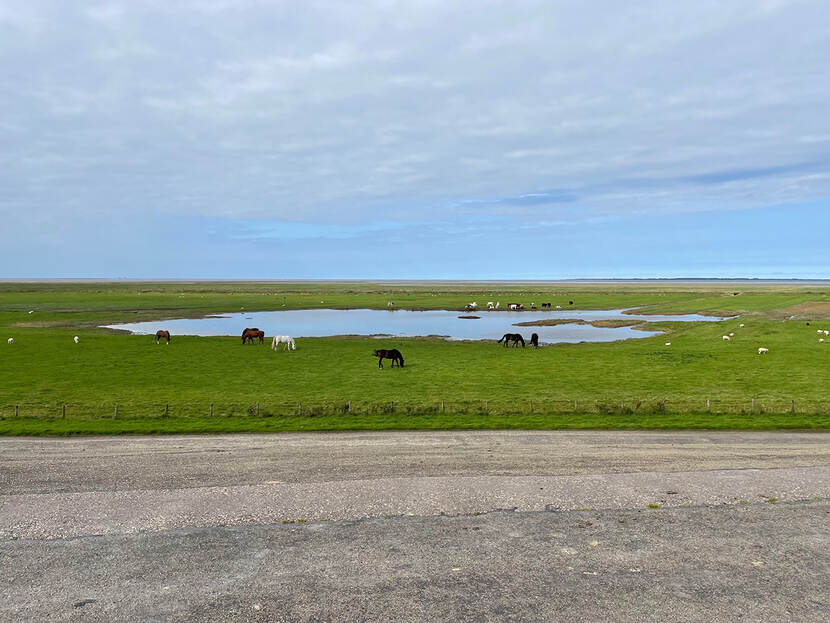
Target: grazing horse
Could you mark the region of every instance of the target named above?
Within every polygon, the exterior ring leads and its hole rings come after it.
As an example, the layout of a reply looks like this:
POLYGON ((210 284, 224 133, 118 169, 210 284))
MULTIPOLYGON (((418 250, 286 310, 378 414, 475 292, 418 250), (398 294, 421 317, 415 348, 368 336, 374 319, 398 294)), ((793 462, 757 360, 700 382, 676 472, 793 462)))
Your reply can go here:
POLYGON ((541 304, 541 308, 544 309, 551 309, 551 303, 549 302, 544 302, 542 303, 541 304))
POLYGON ((508 346, 508 342, 512 342, 514 347, 518 346, 519 342, 521 342, 522 347, 525 348, 525 342, 521 334, 507 333, 497 342, 499 343, 504 342, 504 346, 507 347, 508 346))
POLYGON ((397 362, 399 367, 404 367, 404 360, 400 352, 396 349, 379 349, 374 351, 373 356, 378 357, 378 366, 381 370, 383 367, 382 362, 383 358, 392 360, 392 367, 394 367, 397 362))
POLYGON ((157 344, 159 343, 161 339, 165 339, 167 344, 170 344, 171 338, 169 331, 165 330, 158 330, 155 335, 155 339, 157 344))
POLYGON ((242 334, 242 343, 245 344, 249 339, 252 344, 256 338, 260 343, 264 343, 265 332, 260 330, 257 328, 246 328, 242 334))
POLYGON ((531 345, 536 348, 540 347, 539 346, 539 337, 537 333, 532 333, 530 340, 531 345))
POLYGON ((279 350, 279 344, 285 344, 285 350, 296 350, 296 346, 295 342, 293 338, 289 336, 274 336, 271 347, 274 350, 278 352, 279 350))

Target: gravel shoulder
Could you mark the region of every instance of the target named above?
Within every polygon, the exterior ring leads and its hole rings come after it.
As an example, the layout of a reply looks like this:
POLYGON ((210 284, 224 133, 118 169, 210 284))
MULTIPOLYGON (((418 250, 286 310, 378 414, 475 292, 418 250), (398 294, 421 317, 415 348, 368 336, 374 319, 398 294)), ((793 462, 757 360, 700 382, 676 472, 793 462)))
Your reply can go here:
POLYGON ((107 621, 111 620, 320 621, 442 620, 589 621, 827 621, 830 617, 830 529, 830 434, 806 432, 731 432, 456 431, 422 432, 0 440, 0 574, 9 589, 0 605, 0 620, 107 621))

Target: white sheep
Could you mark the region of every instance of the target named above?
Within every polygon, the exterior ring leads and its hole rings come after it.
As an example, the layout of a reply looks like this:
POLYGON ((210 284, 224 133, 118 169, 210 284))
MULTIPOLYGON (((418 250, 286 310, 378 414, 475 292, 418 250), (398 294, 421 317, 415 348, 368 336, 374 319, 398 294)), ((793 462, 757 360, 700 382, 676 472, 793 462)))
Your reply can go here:
POLYGON ((730 341, 731 337, 727 335, 723 335, 722 337, 723 341, 730 341))
POLYGON ((739 327, 742 328, 745 326, 742 322, 740 325, 739 323, 739 327))
POLYGON ((820 338, 819 341, 821 343, 825 342, 824 341, 824 338, 820 338))
POLYGON ((825 336, 830 336, 830 331, 826 330, 823 331, 823 332, 825 336))
POLYGON ((79 336, 75 335, 73 339, 74 343, 77 344, 79 343, 79 336))
POLYGON ((735 336, 734 335, 734 332, 730 332, 729 335, 731 337, 735 336))
POLYGON ((665 346, 670 346, 671 344, 671 342, 667 342, 666 341, 665 346))
POLYGON ((15 339, 11 337, 9 338, 8 339, 8 344, 13 344, 14 340, 15 339))
POLYGON ((490 301, 488 302, 487 303, 487 309, 490 310, 494 309, 495 307, 494 302, 490 301))
POLYGON ((394 307, 394 303, 393 301, 389 301, 387 304, 388 309, 389 308, 393 308, 394 307))
POLYGON ((759 355, 764 354, 768 352, 768 348, 760 347, 758 349, 758 353, 759 355))

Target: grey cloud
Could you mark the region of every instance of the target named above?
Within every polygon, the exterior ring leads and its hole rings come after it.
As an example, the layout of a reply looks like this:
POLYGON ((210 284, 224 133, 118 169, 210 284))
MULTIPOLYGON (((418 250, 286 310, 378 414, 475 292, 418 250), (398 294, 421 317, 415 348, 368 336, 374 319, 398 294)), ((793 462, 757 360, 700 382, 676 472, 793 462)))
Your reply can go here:
POLYGON ((147 212, 359 226, 381 220, 440 221, 477 211, 542 219, 562 204, 580 203, 584 218, 635 210, 680 211, 715 200, 725 209, 829 196, 830 182, 817 165, 830 155, 828 36, 824 2, 699 2, 683 7, 670 3, 584 3, 366 2, 356 4, 199 1, 180 3, 134 1, 77 7, 71 3, 40 1, 0 10, 0 187, 0 211, 24 205, 41 214, 147 212))

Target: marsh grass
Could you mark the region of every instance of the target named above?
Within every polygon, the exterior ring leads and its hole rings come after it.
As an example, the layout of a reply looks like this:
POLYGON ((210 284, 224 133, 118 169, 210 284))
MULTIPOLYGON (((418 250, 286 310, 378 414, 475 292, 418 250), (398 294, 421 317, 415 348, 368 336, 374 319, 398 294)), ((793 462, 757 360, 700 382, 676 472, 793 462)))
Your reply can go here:
POLYGON ((102 285, 0 284, 0 325, 16 340, 12 346, 0 340, 0 434, 90 434, 99 433, 473 428, 830 428, 830 397, 820 381, 828 363, 830 344, 818 344, 814 325, 774 319, 780 309, 827 298, 826 291, 760 289, 733 297, 728 291, 578 288, 568 291, 453 287, 386 287, 369 284, 106 284, 102 285), (392 299, 397 307, 446 308, 495 299, 505 304, 508 298, 559 303, 573 297, 582 309, 651 305, 650 310, 664 312, 744 313, 742 318, 715 323, 651 323, 668 334, 614 343, 563 344, 536 349, 505 349, 493 342, 447 342, 436 339, 311 338, 298 340, 296 351, 275 353, 265 345, 241 345, 239 338, 174 336, 171 345, 156 345, 151 337, 118 334, 87 325, 125 319, 180 316, 211 312, 308 307, 383 307, 392 299), (371 351, 385 346, 399 348, 407 361, 404 368, 379 370, 371 351), (736 334, 728 344, 719 338, 728 331, 736 334), (756 355, 759 345, 771 349, 763 358, 756 355))

